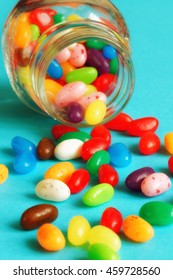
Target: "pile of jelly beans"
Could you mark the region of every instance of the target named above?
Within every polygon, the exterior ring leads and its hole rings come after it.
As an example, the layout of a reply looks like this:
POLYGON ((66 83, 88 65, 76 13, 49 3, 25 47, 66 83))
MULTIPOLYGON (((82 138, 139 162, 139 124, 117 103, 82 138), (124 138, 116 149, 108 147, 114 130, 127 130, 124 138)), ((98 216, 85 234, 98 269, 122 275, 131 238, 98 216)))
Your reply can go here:
MULTIPOLYGON (((110 45, 95 38, 84 41, 75 43, 65 48, 55 56, 48 67, 46 76, 44 82, 45 93, 47 101, 56 112, 61 115, 64 121, 73 124, 79 124, 83 122, 89 125, 94 125, 102 123, 102 122, 109 112, 107 105, 113 98, 112 94, 116 87, 117 83, 119 67, 119 62, 117 50, 110 45)), ((48 36, 44 32, 55 25, 66 21, 81 20, 82 18, 72 10, 71 14, 60 6, 56 9, 48 8, 39 8, 29 12, 21 14, 15 23, 15 28, 13 38, 15 49, 15 56, 16 72, 19 80, 26 90, 41 108, 40 103, 34 97, 32 90, 30 74, 30 60, 35 48, 39 45, 41 36, 48 36)), ((86 11, 90 8, 89 15, 93 13, 92 8, 85 5, 86 11)), ((98 17, 94 20, 104 22, 104 18, 98 17)))

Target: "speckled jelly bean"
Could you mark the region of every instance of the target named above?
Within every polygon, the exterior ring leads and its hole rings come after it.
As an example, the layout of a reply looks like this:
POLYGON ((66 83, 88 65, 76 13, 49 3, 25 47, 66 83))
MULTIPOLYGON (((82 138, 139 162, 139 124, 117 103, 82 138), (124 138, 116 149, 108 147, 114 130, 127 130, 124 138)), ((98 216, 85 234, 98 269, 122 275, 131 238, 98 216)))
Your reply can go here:
POLYGON ((89 260, 119 260, 120 258, 118 254, 118 253, 113 250, 108 246, 105 244, 100 243, 97 243, 90 245, 88 249, 89 260))
POLYGON ((97 151, 91 156, 87 162, 86 167, 90 174, 97 175, 99 168, 102 164, 108 164, 110 161, 110 156, 108 152, 104 150, 101 150, 97 151))
POLYGON ((152 174, 156 171, 150 167, 143 167, 141 168, 140 168, 132 172, 126 177, 125 182, 126 187, 130 189, 130 190, 137 191, 141 191, 141 186, 142 182, 145 178, 151 174, 152 174))
POLYGON ((80 168, 76 170, 75 170, 71 176, 67 184, 71 192, 71 194, 73 194, 77 193, 81 191, 89 184, 90 180, 90 176, 89 172, 85 169, 84 168, 80 168))
POLYGON ((55 179, 43 179, 45 180, 41 180, 36 186, 35 192, 38 197, 44 200, 54 201, 56 202, 60 202, 68 199, 70 195, 70 190, 67 185, 63 182, 59 180, 55 179))
POLYGON ((84 244, 88 241, 89 233, 91 227, 88 221, 85 217, 81 216, 74 216, 70 221, 68 227, 68 229, 67 233, 68 239, 71 244, 75 246, 80 246, 84 244))
POLYGON ((105 139, 100 137, 94 137, 90 139, 83 144, 82 148, 81 157, 85 160, 89 160, 94 153, 100 150, 107 150, 108 146, 109 146, 105 139))
POLYGON ((120 167, 124 167, 128 166, 131 162, 131 154, 126 145, 122 143, 113 143, 108 149, 108 151, 110 155, 111 163, 115 166, 120 167))
POLYGON ((22 153, 26 151, 33 152, 31 153, 36 154, 36 147, 34 143, 33 143, 29 140, 23 137, 19 136, 15 136, 12 140, 11 142, 12 150, 13 150, 15 154, 18 154, 22 153))
POLYGON ((173 156, 170 156, 168 160, 168 167, 170 172, 173 173, 173 156))
POLYGON ((92 127, 91 133, 90 133, 92 137, 100 137, 104 139, 106 140, 104 141, 106 141, 108 145, 110 145, 112 137, 110 132, 105 126, 101 125, 99 125, 95 126, 93 129, 92 127))
POLYGON ((89 238, 88 240, 91 245, 93 244, 97 244, 99 243, 104 244, 108 246, 113 250, 117 252, 121 247, 121 241, 118 235, 110 229, 104 226, 100 225, 97 225, 92 228, 91 229, 89 233, 89 238))
POLYGON ((117 53, 115 48, 110 45, 107 45, 103 47, 102 53, 104 57, 110 60, 111 60, 117 57, 117 53))
POLYGON ((7 180, 9 172, 7 166, 3 164, 0 164, 0 184, 2 184, 7 180))
POLYGON ((168 152, 168 153, 173 154, 173 132, 168 132, 170 133, 165 134, 164 139, 164 143, 165 147, 168 152))
POLYGON ((76 70, 72 71, 66 75, 66 82, 69 83, 73 82, 80 81, 86 84, 90 84, 96 79, 98 75, 98 71, 93 67, 82 67, 84 68, 80 68, 76 70))
POLYGON ((87 58, 87 54, 85 46, 79 43, 80 44, 76 44, 76 46, 72 49, 71 54, 69 61, 73 66, 77 67, 81 67, 85 65, 87 58))
POLYGON ((113 198, 114 194, 114 189, 110 184, 102 183, 104 184, 100 184, 93 186, 93 187, 86 191, 82 198, 83 203, 88 206, 97 206, 105 203, 109 201, 113 198))
POLYGON ((68 105, 67 112, 67 120, 70 122, 76 124, 74 123, 79 123, 83 121, 85 112, 84 113, 84 108, 79 101, 77 102, 72 102, 68 105))
POLYGON ((46 137, 45 137, 41 139, 38 144, 36 150, 37 157, 41 160, 47 160, 54 157, 54 155, 55 143, 50 139, 46 137))
POLYGON ((145 220, 152 225, 164 226, 173 223, 173 206, 172 204, 161 201, 151 201, 147 203, 146 203, 140 208, 139 215, 141 217, 145 220))
POLYGON ((102 122, 106 114, 106 106, 104 102, 100 100, 96 100, 90 104, 87 108, 85 112, 85 119, 88 125, 96 125, 102 122))
POLYGON ((141 190, 144 195, 150 197, 152 197, 160 195, 165 192, 169 190, 171 186, 171 182, 169 177, 166 174, 159 172, 151 174, 145 178, 142 182, 141 186, 141 190))
POLYGON ((95 49, 91 49, 93 48, 89 49, 88 48, 87 55, 87 65, 91 66, 92 67, 96 68, 100 76, 101 75, 107 73, 109 73, 110 69, 109 61, 105 58, 99 50, 95 49))
POLYGON ((123 220, 122 213, 121 215, 120 211, 113 207, 107 207, 102 214, 100 222, 100 224, 109 228, 115 232, 115 233, 119 233, 120 230, 122 226, 123 220))
POLYGON ((82 147, 84 142, 78 139, 68 139, 61 142, 55 147, 54 154, 57 159, 62 160, 69 160, 73 159, 78 158, 81 156, 82 147))
POLYGON ((130 121, 131 123, 132 119, 128 114, 121 112, 110 121, 103 125, 109 129, 117 131, 126 131, 129 123, 130 121))
POLYGON ((113 186, 111 187, 115 187, 118 184, 119 180, 119 176, 117 172, 111 165, 107 164, 103 164, 99 167, 98 172, 98 179, 100 183, 107 183, 111 185, 113 186))
POLYGON ((160 139, 155 133, 151 132, 149 132, 145 133, 145 134, 141 136, 139 143, 139 149, 142 154, 146 155, 150 155, 156 153, 159 149, 161 145, 160 139))
POLYGON ((157 130, 159 123, 159 122, 156 118, 152 117, 143 117, 145 118, 141 118, 130 121, 127 128, 127 133, 130 135, 138 137, 142 136, 144 133, 149 132, 155 132, 157 130))
POLYGON ((47 251, 58 251, 64 248, 66 243, 65 237, 60 229, 53 225, 48 223, 45 223, 38 229, 37 234, 37 240, 41 247, 47 251))
POLYGON ((24 152, 17 154, 14 160, 13 165, 14 171, 19 174, 25 174, 29 173, 35 169, 37 162, 36 156, 31 152, 29 151, 24 151, 24 152))
POLYGON ((154 230, 152 226, 146 221, 140 217, 136 215, 130 215, 123 220, 123 232, 126 236, 126 237, 135 242, 146 242, 153 238, 154 234, 154 230))
POLYGON ((52 166, 46 171, 44 175, 44 179, 56 179, 61 181, 65 183, 69 180, 72 174, 75 170, 74 165, 70 162, 59 162, 61 163, 57 163, 52 166))
POLYGON ((108 96, 104 95, 106 94, 98 91, 96 92, 94 92, 88 95, 82 97, 77 101, 85 108, 86 108, 92 103, 96 100, 100 100, 104 102, 105 103, 106 103, 107 97, 108 96))
POLYGON ((68 132, 63 135, 58 139, 58 143, 59 143, 65 140, 70 139, 78 139, 84 142, 90 139, 91 139, 90 133, 89 135, 87 132, 81 131, 71 131, 73 132, 68 132))
POLYGON ((57 140, 63 135, 67 133, 67 132, 71 132, 78 131, 78 129, 74 127, 68 126, 61 124, 57 124, 53 126, 51 131, 54 138, 57 140))

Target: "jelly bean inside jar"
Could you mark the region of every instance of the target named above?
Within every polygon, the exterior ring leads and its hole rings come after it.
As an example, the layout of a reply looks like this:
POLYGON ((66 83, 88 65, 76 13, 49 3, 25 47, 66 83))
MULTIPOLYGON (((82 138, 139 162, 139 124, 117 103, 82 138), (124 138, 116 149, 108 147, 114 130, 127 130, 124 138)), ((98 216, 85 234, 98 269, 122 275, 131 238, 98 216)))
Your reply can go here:
POLYGON ((62 2, 58 0, 56 1, 49 1, 49 6, 41 1, 30 5, 29 12, 27 6, 27 1, 21 5, 20 1, 13 10, 18 14, 11 20, 7 20, 3 36, 3 49, 5 53, 4 57, 9 57, 5 62, 13 87, 19 97, 25 104, 34 109, 47 114, 64 124, 83 127, 96 125, 110 121, 122 109, 129 99, 132 93, 133 87, 133 65, 131 61, 127 27, 122 16, 115 6, 110 1, 104 0, 102 5, 98 4, 93 0, 90 4, 86 1, 79 1, 75 2, 68 1, 62 2))

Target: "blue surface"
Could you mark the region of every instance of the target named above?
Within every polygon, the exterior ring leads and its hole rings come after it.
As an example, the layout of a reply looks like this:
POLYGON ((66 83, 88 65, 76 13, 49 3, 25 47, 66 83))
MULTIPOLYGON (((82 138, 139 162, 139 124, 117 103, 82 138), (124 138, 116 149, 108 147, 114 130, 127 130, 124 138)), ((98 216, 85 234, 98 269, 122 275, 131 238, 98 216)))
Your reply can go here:
MULTIPOLYGON (((129 191, 124 184, 125 179, 130 172, 145 166, 150 166, 158 172, 164 172, 173 178, 168 171, 167 162, 170 155, 165 150, 163 143, 164 134, 173 130, 173 47, 172 24, 173 0, 164 1, 152 0, 139 1, 135 0, 113 1, 123 14, 130 30, 131 38, 132 56, 135 68, 136 76, 135 90, 131 100, 124 111, 134 118, 149 116, 157 117, 160 123, 157 133, 160 137, 162 144, 160 151, 156 154, 151 156, 140 156, 138 149, 139 138, 128 137, 125 133, 112 132, 113 141, 122 142, 130 149, 132 156, 132 163, 124 168, 117 168, 121 180, 115 190, 115 196, 111 201, 101 206, 90 208, 83 205, 81 198, 84 192, 72 196, 65 202, 52 204, 57 205, 59 212, 59 218, 53 223, 66 233, 69 220, 75 215, 83 215, 87 217, 92 226, 98 224, 102 213, 105 208, 112 206, 120 210, 125 217, 131 214, 138 214, 140 208, 143 204, 152 200, 158 200, 173 203, 173 187, 166 193, 152 199, 129 191)), ((7 165, 10 173, 7 181, 0 186, 0 259, 80 259, 87 259, 87 245, 78 248, 70 246, 67 241, 67 246, 61 251, 53 253, 47 253, 40 248, 36 240, 36 230, 26 232, 20 229, 19 220, 22 212, 33 205, 44 202, 35 196, 35 187, 38 181, 43 178, 44 172, 57 161, 38 162, 35 170, 26 175, 17 175, 13 170, 12 165, 15 158, 11 148, 11 141, 14 136, 23 136, 37 145, 38 141, 44 136, 51 137, 51 128, 56 122, 48 117, 35 113, 23 105, 14 94, 7 77, 2 59, 2 55, 0 52, 0 63, 1 67, 0 74, 0 162, 7 165)), ((155 227, 155 237, 147 243, 139 244, 128 241, 121 233, 122 247, 119 253, 122 260, 149 259, 157 260, 168 259, 173 259, 173 225, 162 227, 155 227)), ((0 21, 0 34, 7 15, 16 2, 15 0, 6 0, 3 6, 0 21)), ((73 165, 78 166, 77 160, 73 165)))

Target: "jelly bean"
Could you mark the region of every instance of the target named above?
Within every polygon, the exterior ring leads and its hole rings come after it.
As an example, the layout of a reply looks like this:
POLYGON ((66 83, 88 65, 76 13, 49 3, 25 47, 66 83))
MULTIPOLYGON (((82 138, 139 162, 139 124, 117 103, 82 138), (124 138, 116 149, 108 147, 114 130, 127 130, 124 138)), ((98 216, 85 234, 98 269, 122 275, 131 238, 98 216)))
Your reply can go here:
POLYGON ((70 190, 67 185, 63 182, 59 180, 55 179, 43 179, 45 180, 41 180, 36 186, 36 187, 35 191, 37 196, 42 199, 52 201, 59 202, 64 201, 68 199, 70 195, 70 190))
POLYGON ((47 251, 58 251, 64 248, 66 243, 65 238, 63 234, 60 229, 51 224, 47 223, 45 224, 44 224, 38 229, 37 234, 37 240, 41 247, 47 251))
POLYGON ((98 184, 94 186, 85 192, 85 193, 82 198, 83 203, 88 206, 96 206, 101 205, 109 201, 113 198, 114 194, 114 188, 109 184, 104 183, 102 184, 98 184))
POLYGON ((0 164, 0 184, 2 184, 7 180, 9 172, 7 166, 3 164, 0 164))
POLYGON ((65 182, 63 183, 67 183, 75 169, 72 163, 68 162, 61 162, 52 166, 45 172, 44 179, 55 179, 65 182))
POLYGON ((156 153, 159 149, 161 145, 159 137, 154 133, 152 132, 148 132, 144 134, 143 134, 140 139, 139 144, 139 149, 142 154, 146 155, 150 155, 156 153))
POLYGON ((135 215, 131 215, 127 217, 126 217, 123 222, 123 231, 126 236, 127 237, 131 240, 137 242, 146 242, 153 238, 154 234, 154 230, 150 224, 146 221, 140 217, 135 215))
POLYGON ((31 39, 31 30, 30 25, 26 22, 24 22, 18 21, 16 24, 14 32, 14 36, 13 39, 14 43, 17 48, 24 48, 30 43, 31 39))
POLYGON ((113 186, 111 187, 115 187, 118 184, 119 180, 119 176, 117 172, 111 165, 107 164, 103 164, 99 167, 98 172, 98 178, 100 183, 107 183, 111 185, 113 186))
POLYGON ((165 174, 160 172, 161 173, 157 172, 159 173, 154 173, 149 175, 142 181, 141 188, 142 193, 146 196, 151 197, 157 196, 169 190, 171 186, 171 182, 169 177, 165 174))
POLYGON ((17 61, 18 65, 24 67, 28 65, 29 63, 29 61, 31 57, 31 55, 35 45, 35 42, 32 42, 28 44, 27 47, 23 48, 18 48, 15 50, 15 54, 17 61))
POLYGON ((109 62, 102 54, 99 50, 95 49, 91 49, 93 48, 89 49, 88 48, 87 55, 87 65, 91 66, 92 67, 96 68, 100 76, 101 75, 107 73, 109 73, 110 69, 109 62))
POLYGON ((93 84, 97 89, 99 91, 106 93, 107 96, 111 94, 114 90, 116 86, 117 82, 117 76, 109 73, 105 73, 107 74, 103 74, 98 77, 93 83, 93 84))
POLYGON ((44 8, 44 12, 45 12, 51 16, 52 17, 56 15, 57 13, 54 9, 48 8, 44 8))
POLYGON ((73 82, 80 81, 86 84, 91 84, 97 78, 98 74, 97 70, 93 67, 84 67, 82 68, 77 69, 73 71, 72 71, 66 75, 66 82, 69 83, 73 82))
POLYGON ((86 90, 86 85, 82 82, 73 82, 64 86, 58 93, 56 97, 56 98, 55 102, 57 106, 67 106, 69 103, 77 101, 81 97, 83 96, 86 90))
POLYGON ((29 24, 29 13, 25 12, 21 14, 20 14, 17 19, 18 24, 20 22, 24 22, 29 24))
POLYGON ((92 260, 119 260, 120 258, 118 254, 108 246, 105 244, 99 243, 95 243, 91 245, 90 244, 88 251, 89 259, 92 260))
POLYGON ((55 102, 55 98, 58 92, 62 89, 62 85, 61 85, 53 80, 49 79, 45 79, 45 87, 46 95, 48 99, 48 101, 54 104, 55 102))
POLYGON ((79 103, 85 108, 86 108, 92 103, 96 100, 100 100, 104 102, 105 103, 106 103, 107 97, 104 93, 100 92, 97 91, 97 92, 92 93, 86 96, 84 96, 78 100, 79 103))
POLYGON ((85 114, 85 119, 88 125, 96 125, 102 122, 106 114, 106 106, 104 102, 100 100, 94 100, 87 108, 85 114))
POLYGON ((88 241, 89 232, 91 227, 87 219, 82 216, 74 216, 70 221, 68 227, 68 231, 67 233, 68 239, 71 244, 75 246, 80 246, 84 244, 88 241))
POLYGON ((108 149, 109 155, 110 153, 111 163, 114 165, 118 167, 124 167, 128 166, 131 162, 131 154, 129 150, 128 149, 125 144, 121 143, 113 143, 108 149))
POLYGON ((58 139, 58 143, 59 143, 65 140, 70 139, 78 139, 84 142, 90 139, 91 139, 91 137, 87 132, 79 131, 71 131, 73 132, 68 132, 63 135, 58 139))
POLYGON ((168 167, 170 172, 173 173, 173 156, 171 156, 168 160, 168 167))
POLYGON ((104 49, 102 48, 107 44, 102 41, 95 39, 90 39, 86 41, 86 44, 88 48, 92 48, 100 50, 104 49))
POLYGON ((90 139, 84 143, 82 149, 81 153, 81 157, 85 160, 87 160, 98 151, 101 150, 107 150, 108 146, 109 146, 105 139, 100 137, 94 137, 90 139))
POLYGON ((39 28, 41 33, 43 33, 47 29, 52 26, 53 26, 54 22, 52 17, 49 12, 45 9, 37 8, 39 9, 32 10, 30 13, 29 17, 30 23, 37 25, 39 28))
POLYGON ((63 71, 61 66, 57 61, 56 59, 53 59, 50 64, 47 70, 48 75, 52 78, 57 79, 61 78, 63 74, 63 71))
POLYGON ((108 246, 113 250, 117 252, 121 247, 121 241, 118 235, 110 229, 106 227, 101 225, 98 225, 91 228, 89 235, 89 240, 88 240, 91 245, 93 244, 97 244, 99 243, 104 244, 108 246))
POLYGON ((61 142, 55 147, 54 154, 57 159, 62 160, 69 160, 73 159, 78 158, 81 156, 81 152, 83 144, 83 141, 82 141, 78 139, 68 139, 61 142))
POLYGON ((129 115, 122 112, 121 112, 110 121, 103 125, 109 129, 117 131, 126 131, 129 123, 130 121, 131 123, 132 119, 129 115))
POLYGON ((108 73, 113 74, 117 74, 119 69, 119 63, 118 58, 115 58, 111 60, 109 64, 110 66, 110 72, 108 73))
POLYGON ((105 141, 106 141, 108 145, 110 145, 112 136, 111 135, 109 131, 105 126, 102 125, 98 125, 92 129, 90 134, 91 134, 92 137, 99 137, 105 139, 105 141))
POLYGON ((171 132, 167 133, 164 137, 164 143, 165 147, 168 152, 168 153, 173 154, 173 132, 171 132))
POLYGON ((37 160, 35 156, 32 152, 28 151, 24 151, 24 152, 17 154, 17 155, 14 160, 13 165, 13 167, 16 173, 23 174, 29 173, 29 172, 33 171, 36 166, 37 160))
POLYGON ((161 201, 152 201, 145 204, 140 208, 139 215, 141 217, 145 220, 152 225, 157 225, 162 226, 167 225, 173 223, 173 206, 172 204, 161 201))
POLYGON ((127 128, 127 133, 130 135, 140 137, 145 133, 148 132, 155 132, 157 130, 159 123, 157 119, 153 117, 143 117, 145 118, 141 118, 130 121, 127 128))
POLYGON ((28 66, 24 67, 18 67, 17 72, 18 78, 21 84, 22 84, 26 87, 27 86, 31 86, 30 70, 30 67, 28 66))
POLYGON ((88 184, 90 180, 90 175, 88 171, 85 169, 81 168, 76 170, 75 170, 73 174, 71 176, 68 182, 67 183, 68 186, 71 192, 71 194, 74 194, 79 192, 83 190, 88 184))
POLYGON ((40 35, 40 31, 38 26, 34 24, 32 24, 30 25, 31 31, 31 41, 33 41, 37 40, 40 35))
POLYGON ((95 87, 92 85, 87 85, 86 87, 86 91, 84 95, 85 96, 86 96, 93 93, 97 91, 96 87, 95 87))
POLYGON ((108 152, 104 150, 101 150, 97 151, 91 156, 87 162, 86 167, 90 174, 97 175, 99 167, 103 164, 108 164, 110 161, 110 156, 108 152))
POLYGON ((17 154, 22 153, 26 151, 32 152, 32 153, 36 154, 36 147, 32 142, 25 138, 20 136, 16 136, 12 139, 11 143, 12 149, 16 155, 17 154))
POLYGON ((68 61, 66 62, 65 62, 62 64, 61 65, 63 72, 63 76, 62 78, 65 82, 66 80, 66 76, 70 73, 76 70, 76 68, 69 63, 69 61, 68 61))
POLYGON ((107 207, 102 214, 100 222, 100 224, 109 228, 115 232, 115 233, 119 233, 120 230, 122 226, 123 220, 122 214, 117 209, 112 207, 107 207))
POLYGON ((54 24, 57 24, 62 22, 65 21, 65 16, 62 14, 57 14, 53 16, 54 24))
POLYGON ((105 45, 102 51, 103 56, 108 59, 110 60, 113 59, 117 57, 117 53, 115 48, 110 45, 106 45, 106 47, 105 45))
POLYGON ((65 62, 68 61, 71 56, 71 51, 67 48, 64 49, 60 52, 57 54, 55 58, 60 64, 65 62))
POLYGON ((50 204, 40 204, 31 207, 24 211, 20 219, 20 223, 23 229, 28 230, 36 229, 37 228, 41 226, 42 224, 54 222, 53 221, 57 218, 58 214, 58 209, 54 206, 50 204))
POLYGON ((69 61, 73 66, 77 67, 81 67, 85 65, 87 58, 87 54, 85 46, 79 43, 79 44, 76 45, 71 52, 71 55, 69 61))
POLYGON ((77 102, 72 102, 68 105, 67 112, 67 118, 69 122, 74 123, 80 123, 84 118, 84 109, 80 103, 78 103, 79 101, 77 102))
POLYGON ((60 124, 57 124, 53 126, 51 131, 54 138, 57 140, 63 135, 67 133, 68 132, 78 131, 78 129, 74 127, 64 125, 60 124))
POLYGON ((126 187, 130 189, 130 190, 137 191, 141 191, 141 186, 142 182, 145 178, 151 174, 153 174, 155 172, 152 168, 148 167, 144 167, 139 169, 138 169, 134 171, 127 176, 125 180, 125 183, 126 187))
POLYGON ((37 146, 36 152, 37 156, 40 160, 47 160, 51 158, 53 158, 54 154, 55 145, 53 141, 50 139, 46 137, 45 137, 43 138, 39 141, 39 142, 37 146))
POLYGON ((72 14, 67 17, 67 21, 72 21, 81 20, 81 17, 79 15, 75 14, 72 14))

